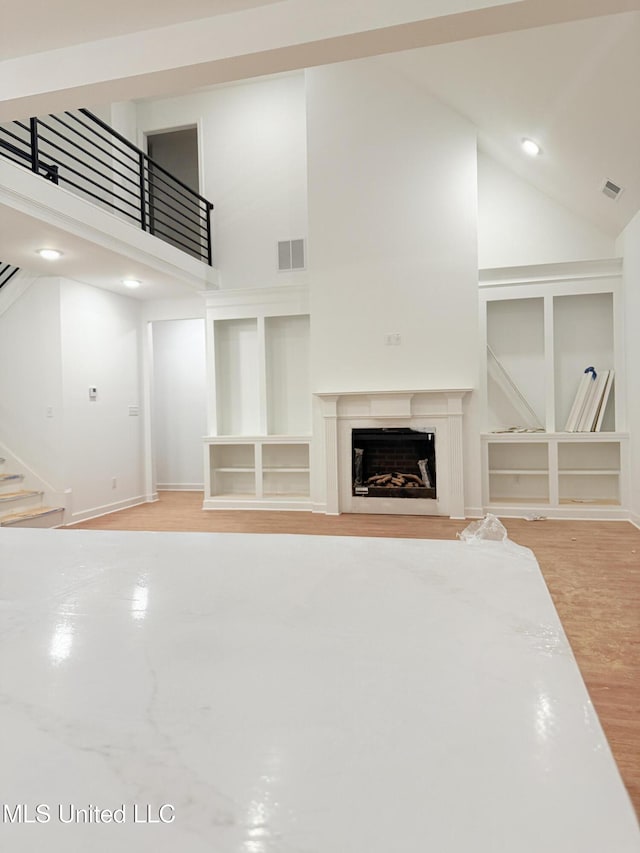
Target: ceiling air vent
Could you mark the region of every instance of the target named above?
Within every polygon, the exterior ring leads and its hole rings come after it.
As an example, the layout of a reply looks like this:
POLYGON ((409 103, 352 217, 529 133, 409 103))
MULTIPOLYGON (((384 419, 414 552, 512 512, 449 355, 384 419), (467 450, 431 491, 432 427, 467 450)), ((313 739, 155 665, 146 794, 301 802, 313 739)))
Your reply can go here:
POLYGON ((611 199, 616 200, 622 192, 622 188, 610 180, 606 180, 602 187, 602 191, 604 195, 611 199))

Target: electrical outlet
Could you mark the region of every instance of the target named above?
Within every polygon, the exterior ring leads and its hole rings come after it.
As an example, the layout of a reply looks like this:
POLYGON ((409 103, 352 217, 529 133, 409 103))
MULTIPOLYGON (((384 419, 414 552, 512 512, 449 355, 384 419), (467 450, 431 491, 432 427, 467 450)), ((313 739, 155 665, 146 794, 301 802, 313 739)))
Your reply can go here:
POLYGON ((54 410, 52 406, 48 406, 46 409, 46 417, 49 418, 53 418, 54 416, 54 410))
POLYGON ((117 487, 117 479, 118 478, 114 477, 112 479, 112 489, 116 489, 117 487))
POLYGON ((384 341, 385 345, 390 346, 397 346, 401 344, 401 335, 398 333, 388 333, 384 335, 384 341))

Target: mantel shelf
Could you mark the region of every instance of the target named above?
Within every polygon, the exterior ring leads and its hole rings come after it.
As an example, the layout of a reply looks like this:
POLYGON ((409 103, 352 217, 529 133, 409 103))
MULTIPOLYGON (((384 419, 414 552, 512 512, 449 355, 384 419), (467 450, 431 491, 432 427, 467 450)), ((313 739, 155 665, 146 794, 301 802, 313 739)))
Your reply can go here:
POLYGON ((442 388, 420 389, 369 390, 350 391, 346 390, 334 391, 319 391, 313 392, 313 395, 320 398, 335 397, 371 396, 369 397, 385 396, 389 395, 394 396, 436 394, 453 394, 462 396, 472 391, 474 389, 468 388, 442 388))

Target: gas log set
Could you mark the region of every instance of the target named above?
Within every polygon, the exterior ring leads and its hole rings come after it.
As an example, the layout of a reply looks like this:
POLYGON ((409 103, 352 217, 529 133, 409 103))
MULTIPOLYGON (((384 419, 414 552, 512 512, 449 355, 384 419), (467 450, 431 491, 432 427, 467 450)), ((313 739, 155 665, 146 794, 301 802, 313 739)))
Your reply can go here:
POLYGON ((353 469, 353 495, 359 497, 436 498, 435 477, 435 434, 404 428, 352 430, 353 469))
POLYGON ((415 475, 396 472, 388 474, 380 474, 369 477, 366 481, 366 485, 372 485, 380 487, 399 487, 416 488, 425 485, 421 478, 415 475))

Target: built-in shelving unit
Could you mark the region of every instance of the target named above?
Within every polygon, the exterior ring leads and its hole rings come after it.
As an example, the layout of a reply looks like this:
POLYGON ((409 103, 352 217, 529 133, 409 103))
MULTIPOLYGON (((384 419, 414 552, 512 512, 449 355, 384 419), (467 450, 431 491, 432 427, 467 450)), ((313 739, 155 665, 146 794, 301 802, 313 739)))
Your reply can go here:
POLYGON ((549 462, 548 443, 540 441, 536 442, 492 442, 487 443, 490 502, 496 503, 506 500, 513 503, 533 501, 548 504, 549 500, 549 462))
POLYGON ((247 436, 243 437, 206 437, 205 442, 205 462, 208 466, 208 484, 207 501, 211 502, 208 508, 233 508, 239 506, 246 508, 264 508, 266 502, 270 508, 291 509, 305 508, 309 501, 309 436, 247 436))
POLYGON ((209 434, 204 438, 205 458, 205 508, 310 509, 311 394, 309 388, 309 322, 307 289, 298 285, 242 291, 219 291, 207 295, 207 323, 209 394, 208 420, 209 434))
POLYGON ((486 337, 483 342, 485 427, 481 437, 483 465, 483 502, 485 510, 499 514, 615 518, 626 517, 627 498, 628 440, 625 411, 623 360, 620 353, 622 320, 620 304, 621 262, 609 261, 483 271, 480 283, 481 318, 486 337), (600 432, 567 432, 563 431, 583 372, 588 365, 600 370, 615 370, 615 383, 600 432))
POLYGON ((559 502, 564 505, 587 504, 595 504, 615 506, 621 506, 621 450, 622 442, 618 440, 608 440, 606 437, 596 442, 590 441, 560 441, 557 446, 558 460, 559 502))

